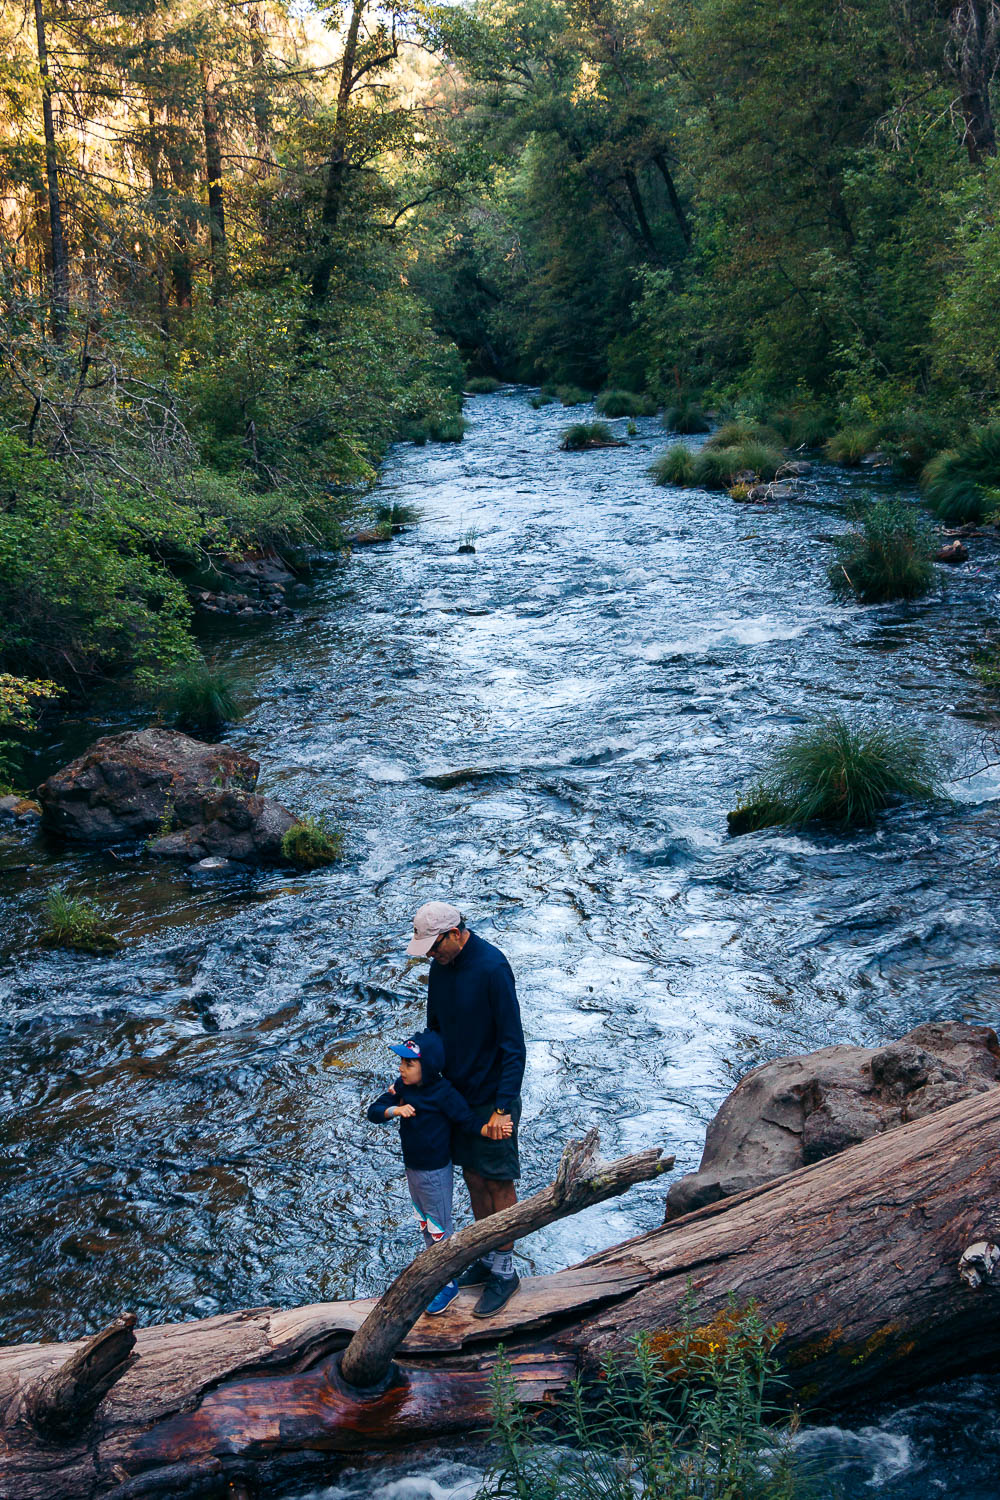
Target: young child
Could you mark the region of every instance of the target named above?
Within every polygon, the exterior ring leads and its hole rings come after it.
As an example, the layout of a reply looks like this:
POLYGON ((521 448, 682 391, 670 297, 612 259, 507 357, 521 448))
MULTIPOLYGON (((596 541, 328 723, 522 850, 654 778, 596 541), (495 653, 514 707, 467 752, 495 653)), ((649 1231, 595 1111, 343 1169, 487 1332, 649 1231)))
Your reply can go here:
MULTIPOLYGON (((440 1075, 445 1061, 443 1041, 437 1032, 427 1030, 402 1043, 390 1046, 400 1059, 400 1075, 393 1086, 374 1101, 367 1111, 368 1119, 378 1124, 398 1118, 403 1159, 411 1200, 427 1247, 452 1235, 453 1170, 451 1156, 451 1125, 485 1134, 486 1126, 482 1125, 461 1095, 440 1075)), ((431 1315, 441 1314, 459 1293, 457 1283, 453 1279, 433 1298, 426 1310, 431 1315)), ((507 1120, 505 1133, 510 1134, 513 1125, 507 1120)))

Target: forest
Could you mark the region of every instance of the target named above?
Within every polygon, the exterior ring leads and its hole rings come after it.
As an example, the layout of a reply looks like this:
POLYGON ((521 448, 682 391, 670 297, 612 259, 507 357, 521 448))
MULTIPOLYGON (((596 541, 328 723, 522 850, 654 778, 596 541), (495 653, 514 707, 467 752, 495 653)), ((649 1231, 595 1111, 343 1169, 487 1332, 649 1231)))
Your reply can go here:
POLYGON ((223 557, 278 547, 286 557, 338 549, 392 441, 461 441, 463 385, 520 380, 571 403, 603 389, 637 404, 672 405, 678 430, 702 408, 780 427, 787 441, 851 461, 877 445, 909 475, 932 465, 947 520, 982 519, 1000 485, 1000 429, 990 426, 1000 383, 998 169, 990 90, 1000 51, 1000 12, 994 0, 866 0, 829 6, 814 0, 476 0, 472 5, 211 3, 206 0, 39 0, 2 9, 0 189, 3 211, 0 397, 0 661, 4 721, 16 737, 41 703, 86 697, 109 680, 142 703, 196 658, 191 593, 223 557))

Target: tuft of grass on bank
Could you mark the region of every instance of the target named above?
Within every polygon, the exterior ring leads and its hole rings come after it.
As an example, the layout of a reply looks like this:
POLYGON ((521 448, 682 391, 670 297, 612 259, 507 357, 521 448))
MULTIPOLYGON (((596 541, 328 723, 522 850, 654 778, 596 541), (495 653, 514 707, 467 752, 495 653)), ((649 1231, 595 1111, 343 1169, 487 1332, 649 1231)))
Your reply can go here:
POLYGON ((834 433, 837 425, 835 417, 826 409, 815 407, 792 407, 772 413, 769 417, 769 423, 780 435, 784 445, 792 449, 820 449, 834 433))
POLYGON ((562 451, 579 451, 594 448, 616 446, 617 442, 613 430, 606 422, 596 421, 588 423, 575 423, 564 430, 559 446, 562 451))
POLYGON ((555 403, 556 399, 555 395, 546 391, 541 391, 531 395, 529 403, 533 409, 537 410, 555 403))
POLYGON ((555 393, 556 398, 565 408, 588 403, 591 399, 590 393, 577 386, 571 385, 556 386, 555 393))
POLYGON ((432 419, 410 419, 403 424, 401 431, 402 440, 410 442, 417 446, 424 446, 428 441, 438 443, 461 443, 468 425, 466 420, 460 413, 432 419))
POLYGON ((501 388, 501 382, 493 376, 476 376, 466 380, 464 387, 465 391, 473 395, 488 394, 493 394, 501 388))
POLYGON ((871 826, 881 812, 902 799, 929 800, 937 796, 937 758, 927 740, 918 733, 876 719, 851 723, 839 713, 795 732, 786 744, 774 750, 761 778, 747 790, 738 807, 726 817, 730 834, 737 835, 772 826, 802 826, 816 822, 845 831, 871 826))
POLYGON ((931 507, 945 525, 956 525, 981 522, 988 511, 995 508, 996 497, 992 493, 1000 484, 1000 422, 976 430, 954 448, 939 453, 926 464, 921 475, 921 487, 931 507))
POLYGON ((405 503, 392 502, 380 504, 375 510, 375 521, 377 526, 387 525, 391 528, 409 526, 418 524, 422 519, 423 513, 420 507, 405 503))
POLYGON ((705 448, 740 448, 759 445, 775 450, 781 449, 782 443, 781 436, 772 426, 736 418, 723 423, 714 431, 705 444, 705 448))
POLYGON ((851 425, 843 428, 827 440, 824 447, 825 455, 831 462, 850 467, 856 467, 870 454, 879 449, 879 429, 870 425, 851 425))
POLYGON ((658 485, 667 486, 688 487, 693 484, 695 455, 689 448, 682 444, 676 444, 668 449, 651 464, 648 471, 658 485))
POLYGON ((212 738, 218 735, 226 724, 240 717, 242 712, 238 680, 229 670, 199 658, 183 665, 163 683, 157 698, 160 711, 178 728, 199 738, 212 738))
POLYGON ((708 432, 711 425, 707 415, 701 406, 691 398, 682 397, 666 409, 662 419, 664 427, 669 431, 684 435, 693 435, 708 432))
POLYGON ((829 569, 829 581, 835 593, 842 598, 852 597, 865 604, 920 597, 928 592, 935 583, 935 572, 932 560, 935 546, 931 532, 913 506, 889 499, 863 505, 855 516, 855 529, 835 542, 836 560, 829 569))
POLYGON ((623 390, 610 389, 601 392, 596 398, 594 404, 599 415, 611 418, 650 416, 655 415, 656 404, 652 397, 623 390))
POLYGON ((328 823, 326 819, 307 816, 302 818, 286 832, 282 839, 281 848, 283 857, 291 863, 305 869, 313 869, 333 863, 341 857, 343 845, 343 835, 342 830, 328 823))
POLYGON ((112 928, 110 916, 87 897, 71 897, 64 888, 53 888, 46 895, 42 909, 41 941, 49 946, 56 946, 99 955, 115 952, 121 945, 112 928))

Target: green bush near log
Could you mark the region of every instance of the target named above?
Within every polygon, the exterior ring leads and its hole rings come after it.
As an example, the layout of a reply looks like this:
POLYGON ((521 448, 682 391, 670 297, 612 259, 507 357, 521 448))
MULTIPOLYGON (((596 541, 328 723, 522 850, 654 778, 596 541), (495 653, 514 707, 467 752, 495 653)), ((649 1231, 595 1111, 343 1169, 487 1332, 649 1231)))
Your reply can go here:
POLYGON ((882 500, 862 507, 856 516, 855 529, 835 542, 836 560, 829 569, 829 582, 839 597, 853 597, 865 604, 920 597, 928 592, 935 582, 935 572, 932 561, 935 545, 931 532, 914 508, 896 500, 882 500))
POLYGON ((579 451, 599 447, 615 446, 617 442, 613 431, 607 423, 597 421, 589 423, 575 423, 564 430, 559 446, 564 451, 579 451))
POLYGON ((656 403, 651 397, 622 390, 604 390, 597 396, 594 403, 596 411, 602 416, 613 418, 648 416, 655 415, 656 403))
POLYGON ((41 939, 46 945, 62 947, 98 955, 115 952, 121 945, 112 929, 110 917, 87 897, 71 897, 63 888, 54 888, 46 895, 43 908, 41 939))
POLYGON ((648 471, 658 485, 667 486, 688 487, 693 484, 694 474, 695 454, 684 444, 678 444, 669 448, 653 462, 648 471))
POLYGON ((737 835, 772 826, 802 826, 816 822, 844 831, 871 826, 881 812, 902 799, 929 800, 938 795, 936 757, 923 736, 877 720, 850 723, 839 713, 795 733, 785 745, 774 750, 761 778, 749 788, 737 808, 726 817, 730 834, 737 835))
POLYGON ((947 526, 980 522, 996 504, 995 490, 1000 484, 1000 422, 974 431, 960 444, 937 455, 928 462, 921 475, 921 487, 932 509, 947 526))

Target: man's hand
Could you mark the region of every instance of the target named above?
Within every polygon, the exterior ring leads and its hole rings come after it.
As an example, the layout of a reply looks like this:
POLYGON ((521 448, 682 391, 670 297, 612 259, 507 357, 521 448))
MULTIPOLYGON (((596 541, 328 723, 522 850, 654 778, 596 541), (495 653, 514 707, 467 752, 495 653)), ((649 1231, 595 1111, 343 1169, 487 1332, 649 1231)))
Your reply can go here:
POLYGON ((393 1118, 412 1118, 416 1112, 415 1108, 412 1104, 406 1103, 394 1106, 391 1106, 388 1112, 393 1118))
POLYGON ((509 1114, 494 1111, 488 1120, 482 1128, 481 1134, 485 1137, 492 1140, 502 1140, 510 1137, 513 1132, 513 1123, 509 1114))

